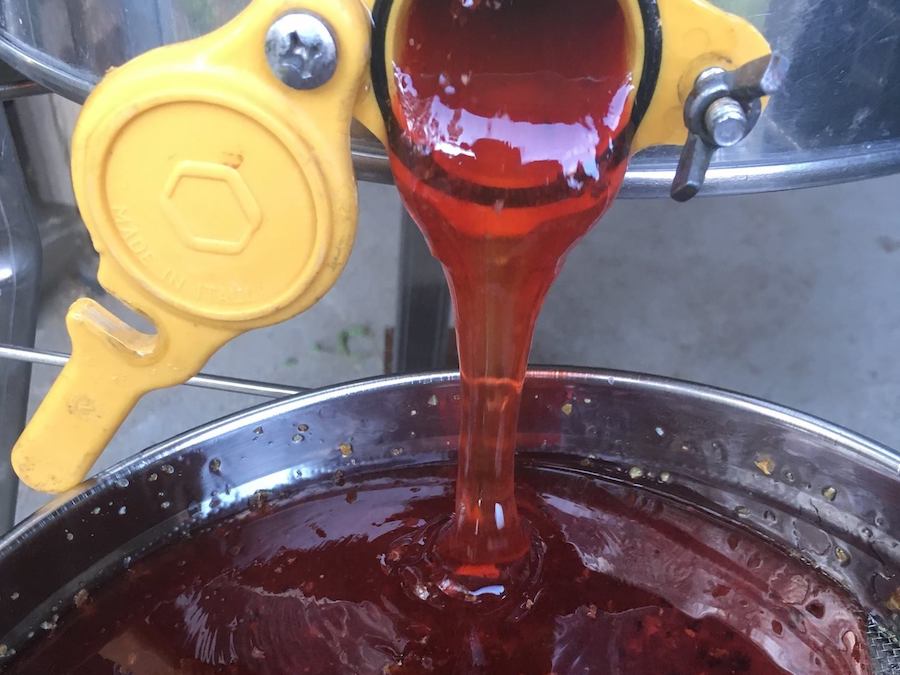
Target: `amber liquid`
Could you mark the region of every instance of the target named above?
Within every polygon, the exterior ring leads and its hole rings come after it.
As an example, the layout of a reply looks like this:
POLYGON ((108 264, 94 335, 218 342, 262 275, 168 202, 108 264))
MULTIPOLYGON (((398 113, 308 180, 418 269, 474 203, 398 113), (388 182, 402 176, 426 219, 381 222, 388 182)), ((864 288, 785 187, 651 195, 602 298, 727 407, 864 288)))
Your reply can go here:
POLYGON ((266 505, 247 515, 218 523, 137 563, 100 591, 81 596, 79 608, 10 668, 11 675, 213 675, 335 675, 339 674, 554 675, 855 675, 869 672, 863 635, 852 604, 842 592, 801 564, 752 536, 636 489, 608 484, 576 472, 530 466, 520 470, 519 507, 542 546, 540 573, 515 594, 488 603, 432 602, 427 590, 404 584, 398 558, 425 552, 453 507, 451 470, 429 468, 370 477, 311 497, 266 505))
POLYGON ((455 518, 440 546, 444 558, 471 572, 489 575, 527 553, 531 539, 519 520, 514 494, 514 451, 521 393, 535 321, 547 292, 558 273, 565 254, 606 210, 619 190, 624 175, 632 130, 630 123, 632 85, 625 22, 617 0, 431 0, 413 3, 399 24, 394 69, 393 123, 389 125, 393 170, 403 200, 445 268, 454 301, 462 382, 462 412, 455 518))

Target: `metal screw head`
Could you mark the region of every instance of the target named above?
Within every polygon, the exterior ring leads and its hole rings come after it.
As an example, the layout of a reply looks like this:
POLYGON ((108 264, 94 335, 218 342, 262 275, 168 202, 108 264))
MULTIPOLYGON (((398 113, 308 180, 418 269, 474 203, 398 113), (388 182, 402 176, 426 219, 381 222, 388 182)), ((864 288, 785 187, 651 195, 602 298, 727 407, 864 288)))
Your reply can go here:
POLYGON ((737 101, 729 97, 724 97, 713 102, 706 111, 705 120, 706 127, 710 136, 719 147, 731 147, 743 140, 749 132, 749 123, 747 115, 742 105, 737 101))
POLYGON ((273 23, 266 36, 265 50, 270 67, 278 78, 287 85, 297 90, 308 90, 318 88, 330 80, 336 72, 337 64, 337 45, 333 33, 322 18, 312 13, 299 11, 286 14, 273 23))

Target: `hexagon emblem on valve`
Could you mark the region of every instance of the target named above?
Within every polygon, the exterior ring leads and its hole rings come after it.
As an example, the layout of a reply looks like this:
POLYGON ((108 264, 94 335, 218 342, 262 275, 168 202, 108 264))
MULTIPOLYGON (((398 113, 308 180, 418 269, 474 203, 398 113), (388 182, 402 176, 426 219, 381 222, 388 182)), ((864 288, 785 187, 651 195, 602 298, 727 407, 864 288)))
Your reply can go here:
POLYGON ((176 166, 165 186, 162 198, 163 211, 180 238, 189 247, 200 252, 234 255, 243 253, 262 223, 263 215, 258 203, 240 173, 230 166, 211 162, 193 161, 183 161, 176 166))

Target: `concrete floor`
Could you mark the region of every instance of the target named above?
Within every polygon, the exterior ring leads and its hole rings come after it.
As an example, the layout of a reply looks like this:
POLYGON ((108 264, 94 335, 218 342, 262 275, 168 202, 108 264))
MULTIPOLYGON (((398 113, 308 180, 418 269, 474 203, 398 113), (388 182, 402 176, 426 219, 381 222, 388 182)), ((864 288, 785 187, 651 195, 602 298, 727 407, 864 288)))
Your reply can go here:
MULTIPOLYGON (((608 367, 654 373, 712 384, 769 399, 831 420, 895 447, 900 447, 900 359, 895 357, 900 338, 900 219, 897 215, 900 176, 858 184, 793 193, 696 201, 683 207, 669 202, 621 202, 571 255, 539 323, 531 362, 608 367)), ((363 185, 359 240, 348 269, 332 293, 308 313, 288 323, 240 337, 213 358, 206 371, 313 387, 383 373, 384 330, 393 324, 396 306, 400 206, 392 188, 363 185)), ((149 395, 129 419, 98 464, 98 469, 187 429, 257 403, 260 399, 182 388, 149 395)), ((39 348, 69 349, 63 321, 66 306, 85 288, 70 282, 45 301, 38 334, 39 348)), ((39 367, 34 374, 32 406, 45 394, 57 372, 39 367)), ((22 488, 18 512, 22 518, 46 500, 43 496, 22 488)))

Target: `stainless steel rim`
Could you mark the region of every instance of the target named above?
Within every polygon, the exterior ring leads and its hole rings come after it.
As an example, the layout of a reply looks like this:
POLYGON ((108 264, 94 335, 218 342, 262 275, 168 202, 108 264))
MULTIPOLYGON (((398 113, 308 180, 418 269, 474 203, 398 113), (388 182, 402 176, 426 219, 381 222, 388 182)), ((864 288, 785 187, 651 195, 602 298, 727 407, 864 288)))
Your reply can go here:
MULTIPOLYGON (((230 431, 255 425, 299 407, 331 402, 364 394, 376 394, 403 387, 459 382, 459 373, 454 371, 436 373, 380 377, 349 383, 263 404, 232 416, 209 423, 133 456, 96 475, 72 490, 59 496, 23 521, 0 541, 0 551, 16 542, 44 519, 74 501, 79 501, 97 489, 114 481, 120 476, 170 459, 186 448, 202 444, 230 431)), ((721 389, 674 379, 609 370, 583 369, 536 369, 529 371, 527 379, 604 384, 613 379, 617 386, 632 387, 663 392, 682 398, 702 400, 792 425, 797 429, 824 437, 853 451, 861 457, 900 477, 900 453, 861 435, 821 419, 777 404, 721 389)))
MULTIPOLYGON (((811 188, 851 182, 891 175, 900 171, 900 144, 893 141, 847 147, 826 156, 821 153, 786 157, 783 163, 712 164, 699 197, 730 196, 811 188)), ((641 199, 656 198, 669 192, 676 173, 677 152, 664 159, 639 155, 631 161, 619 197, 625 199, 641 199)), ((358 180, 383 184, 394 184, 384 149, 376 141, 354 138, 352 144, 353 159, 358 180)))
MULTIPOLYGON (((703 189, 698 196, 703 197, 726 196, 822 187, 891 175, 900 171, 900 144, 892 141, 850 147, 830 155, 791 156, 791 160, 781 163, 713 164, 707 174, 703 189)), ((672 163, 638 157, 631 162, 620 197, 628 199, 639 199, 658 196, 660 190, 667 190, 675 177, 675 167, 672 163)))

